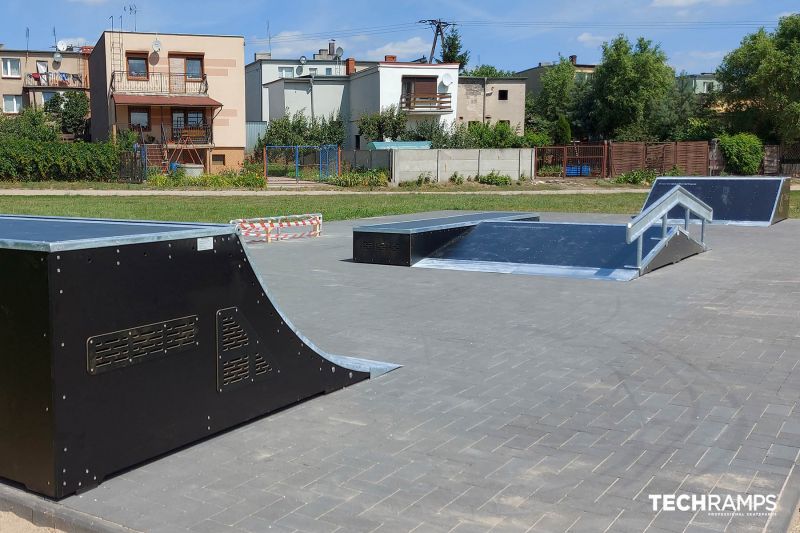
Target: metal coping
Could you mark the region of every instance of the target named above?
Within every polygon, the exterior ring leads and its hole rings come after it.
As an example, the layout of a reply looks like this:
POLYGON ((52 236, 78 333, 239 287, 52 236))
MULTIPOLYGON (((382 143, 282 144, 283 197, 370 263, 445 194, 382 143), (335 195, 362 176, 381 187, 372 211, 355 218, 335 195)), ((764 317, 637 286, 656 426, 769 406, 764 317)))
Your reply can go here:
MULTIPOLYGON (((666 180, 719 181, 759 181, 763 182, 770 181, 776 181, 780 182, 782 187, 783 183, 791 178, 783 176, 674 176, 658 176, 653 184, 643 204, 642 211, 646 208, 655 187, 659 180, 666 180)), ((772 209, 769 221, 736 220, 726 219, 717 219, 709 221, 706 223, 717 225, 733 225, 759 227, 766 227, 771 226, 777 210, 780 199, 780 194, 781 190, 779 187, 772 209)), ((681 219, 670 219, 669 223, 676 223, 681 222, 681 219)), ((701 223, 701 221, 696 219, 690 219, 690 223, 701 223)))
POLYGON ((579 267, 537 264, 520 264, 504 262, 448 259, 436 259, 426 258, 414 264, 413 268, 422 268, 511 274, 534 275, 583 279, 618 281, 629 281, 638 277, 639 273, 638 269, 632 268, 613 269, 605 268, 579 267))
POLYGON ((209 237, 235 234, 235 227, 225 224, 216 224, 89 218, 15 215, 0 215, 0 248, 48 252, 62 251, 194 238, 209 237), (56 224, 59 230, 52 232, 59 236, 55 238, 48 236, 47 227, 52 229, 56 224), (39 226, 25 231, 20 228, 25 225, 39 226), (65 226, 73 226, 70 231, 64 231, 65 226))
POLYGON ((379 233, 412 234, 476 225, 483 222, 522 221, 540 216, 536 213, 526 212, 482 212, 460 215, 407 221, 354 227, 352 232, 370 232, 379 233))

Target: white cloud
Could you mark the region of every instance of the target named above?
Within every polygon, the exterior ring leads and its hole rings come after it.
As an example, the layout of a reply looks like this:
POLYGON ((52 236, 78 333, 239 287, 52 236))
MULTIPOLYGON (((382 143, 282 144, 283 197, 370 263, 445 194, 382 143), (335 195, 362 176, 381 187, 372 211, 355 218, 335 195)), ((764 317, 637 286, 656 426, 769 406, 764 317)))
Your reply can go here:
POLYGON ((86 38, 82 37, 65 37, 58 40, 63 41, 68 45, 72 45, 77 47, 84 46, 92 44, 86 38))
POLYGON ((733 5, 731 4, 741 3, 748 0, 652 0, 651 5, 653 7, 679 7, 683 8, 697 5, 706 4, 718 6, 733 5))
POLYGON ((707 51, 695 50, 688 52, 688 55, 693 58, 708 60, 716 59, 720 59, 725 55, 725 51, 707 51))
POLYGON ((583 44, 588 47, 594 48, 599 46, 603 43, 609 40, 609 38, 605 36, 597 35, 588 32, 584 32, 577 36, 577 41, 583 44))
POLYGON ((418 36, 401 41, 396 41, 387 43, 375 49, 367 50, 365 54, 365 59, 380 60, 386 55, 396 55, 400 58, 412 60, 428 54, 430 47, 430 42, 418 36))

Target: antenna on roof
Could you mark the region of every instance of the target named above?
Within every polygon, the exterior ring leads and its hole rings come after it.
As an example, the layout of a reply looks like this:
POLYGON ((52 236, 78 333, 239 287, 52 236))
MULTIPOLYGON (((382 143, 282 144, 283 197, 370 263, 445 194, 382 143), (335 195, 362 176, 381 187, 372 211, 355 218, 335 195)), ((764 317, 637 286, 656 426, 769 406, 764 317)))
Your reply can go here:
POLYGON ((30 32, 30 28, 28 27, 26 27, 26 57, 29 50, 29 44, 30 32))
POLYGON ((131 4, 123 8, 124 12, 128 13, 133 15, 134 19, 134 32, 138 31, 137 30, 137 15, 138 9, 136 5, 135 4, 131 4))
POLYGON ((272 52, 271 43, 271 39, 270 22, 268 18, 267 23, 268 45, 268 50, 271 54, 272 52))

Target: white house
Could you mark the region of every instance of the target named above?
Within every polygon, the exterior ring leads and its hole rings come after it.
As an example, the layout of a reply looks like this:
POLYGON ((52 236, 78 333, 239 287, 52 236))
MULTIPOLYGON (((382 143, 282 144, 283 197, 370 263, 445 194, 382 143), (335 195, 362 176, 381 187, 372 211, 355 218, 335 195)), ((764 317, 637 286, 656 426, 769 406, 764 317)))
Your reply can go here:
POLYGON ((385 60, 358 71, 353 59, 345 60, 345 76, 309 76, 298 78, 284 78, 263 84, 270 96, 269 105, 269 117, 274 118, 300 111, 310 118, 327 116, 340 112, 347 122, 347 136, 345 148, 362 148, 357 122, 362 115, 374 113, 394 105, 406 112, 410 128, 416 121, 437 120, 449 126, 456 122, 458 103, 458 64, 430 64, 397 62, 394 56, 386 56, 385 60))
MULTIPOLYGON (((283 79, 293 79, 311 76, 315 78, 345 75, 345 64, 343 59, 336 54, 335 41, 330 41, 327 49, 321 49, 310 58, 300 57, 293 59, 284 59, 272 58, 270 53, 255 53, 255 60, 245 66, 246 120, 252 122, 267 121, 271 118, 270 109, 276 107, 270 101, 270 83, 283 79)), ((376 61, 358 61, 355 65, 356 70, 360 70, 376 65, 376 61)))

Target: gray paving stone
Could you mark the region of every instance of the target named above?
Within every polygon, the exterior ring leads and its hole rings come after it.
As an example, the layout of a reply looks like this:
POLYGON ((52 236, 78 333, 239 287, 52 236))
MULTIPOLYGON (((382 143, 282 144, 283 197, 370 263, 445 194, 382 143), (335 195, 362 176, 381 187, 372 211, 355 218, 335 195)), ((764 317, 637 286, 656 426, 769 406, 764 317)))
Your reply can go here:
MULTIPOLYGON (((329 223, 321 239, 252 247, 253 258, 283 311, 324 350, 401 363, 405 367, 381 378, 296 406, 112 478, 96 489, 54 504, 141 530, 202 531, 493 531, 717 531, 721 523, 678 512, 653 513, 647 494, 654 492, 780 492, 798 458, 800 382, 800 301, 796 287, 800 221, 789 220, 770 228, 710 227, 708 233, 712 251, 628 283, 615 283, 352 264, 350 223, 329 223)), ((765 523, 756 519, 731 522, 730 530, 759 531, 765 523)), ((585 219, 623 221, 627 218, 593 214, 585 219)), ((548 214, 550 220, 572 220, 581 216, 548 214)))

